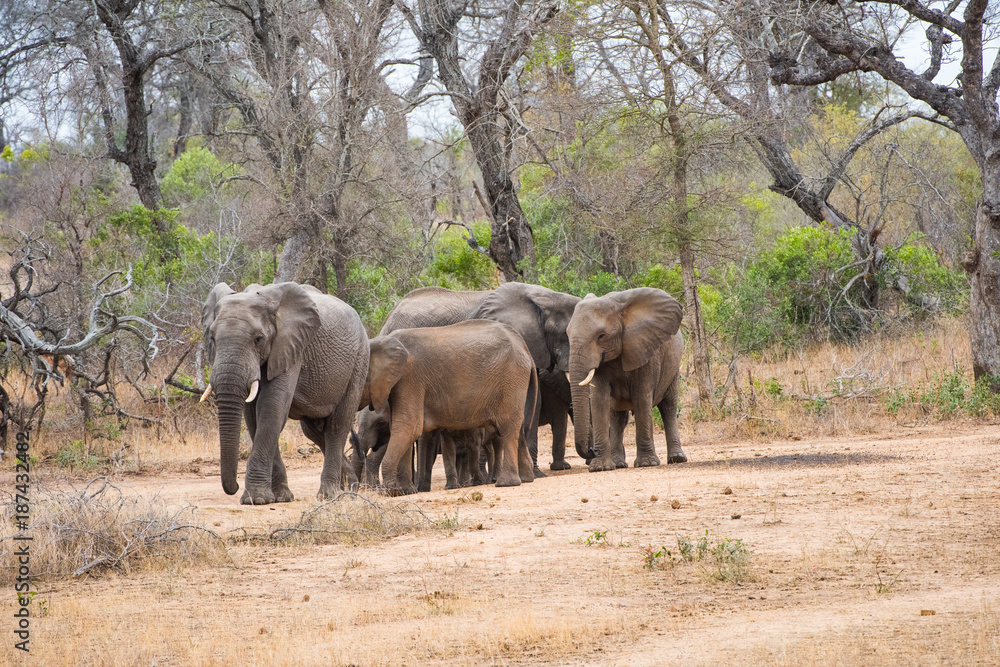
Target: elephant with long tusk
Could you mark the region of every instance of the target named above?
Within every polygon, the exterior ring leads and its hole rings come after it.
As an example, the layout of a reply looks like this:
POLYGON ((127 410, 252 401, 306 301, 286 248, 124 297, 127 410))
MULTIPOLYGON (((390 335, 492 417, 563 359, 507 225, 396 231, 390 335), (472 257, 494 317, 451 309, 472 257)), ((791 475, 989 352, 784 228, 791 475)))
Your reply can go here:
POLYGON ((325 452, 318 497, 322 499, 334 496, 354 474, 344 455, 344 447, 362 394, 368 370, 369 340, 359 317, 349 305, 310 286, 287 282, 266 286, 252 285, 239 294, 222 282, 210 292, 203 309, 202 319, 212 376, 202 400, 215 391, 219 410, 220 468, 224 491, 231 495, 238 491, 237 472, 241 419, 245 419, 253 443, 245 475, 244 504, 265 504, 293 500, 278 447, 278 437, 288 418, 299 420, 304 434, 325 452))

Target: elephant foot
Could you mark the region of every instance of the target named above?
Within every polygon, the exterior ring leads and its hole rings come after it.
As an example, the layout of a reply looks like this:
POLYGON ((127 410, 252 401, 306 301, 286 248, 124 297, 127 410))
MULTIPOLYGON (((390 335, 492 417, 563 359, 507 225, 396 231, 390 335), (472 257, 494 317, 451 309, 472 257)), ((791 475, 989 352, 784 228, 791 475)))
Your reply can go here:
POLYGON ((689 460, 684 453, 682 451, 675 453, 668 455, 668 464, 681 463, 685 463, 689 460))
POLYGON ((258 489, 252 489, 248 486, 244 491, 240 503, 246 505, 264 505, 276 502, 276 498, 274 493, 270 488, 258 489))
POLYGON ((449 490, 461 488, 461 485, 456 481, 452 480, 448 480, 446 483, 445 489, 449 490))
POLYGON ((291 502, 294 500, 294 496, 287 484, 283 484, 271 488, 274 494, 275 502, 281 503, 284 502, 291 502))
POLYGON ((616 469, 626 468, 629 466, 628 465, 627 461, 623 460, 616 460, 614 461, 616 469))
POLYGON ((652 467, 659 466, 661 463, 659 458, 655 453, 648 454, 639 454, 636 458, 633 466, 637 468, 642 467, 652 467))
POLYGON ((339 486, 333 483, 321 482, 321 486, 317 494, 317 500, 321 502, 334 499, 340 494, 341 490, 339 486))
POLYGON ((590 472, 612 471, 616 469, 615 463, 611 459, 595 458, 589 464, 588 468, 590 472))
POLYGON ((414 494, 418 490, 412 485, 404 487, 397 487, 387 488, 384 490, 385 494, 391 497, 395 497, 414 494))
POLYGON ((534 479, 543 478, 547 477, 536 465, 533 469, 533 477, 534 479))
POLYGON ((519 486, 522 482, 522 480, 518 474, 510 472, 512 473, 501 473, 498 477, 495 484, 498 487, 506 487, 519 486))
POLYGON ((550 470, 555 471, 566 470, 571 469, 571 465, 565 460, 560 460, 558 461, 553 461, 550 465, 550 470))

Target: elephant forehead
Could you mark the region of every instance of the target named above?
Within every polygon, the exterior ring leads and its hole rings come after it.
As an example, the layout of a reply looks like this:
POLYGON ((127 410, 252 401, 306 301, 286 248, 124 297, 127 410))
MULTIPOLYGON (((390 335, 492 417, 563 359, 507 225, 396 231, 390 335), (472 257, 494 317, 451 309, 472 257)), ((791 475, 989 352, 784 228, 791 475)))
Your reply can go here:
POLYGON ((570 333, 577 328, 599 325, 606 325, 608 321, 618 317, 619 311, 615 304, 603 302, 599 299, 581 301, 576 307, 572 318, 567 328, 570 333))

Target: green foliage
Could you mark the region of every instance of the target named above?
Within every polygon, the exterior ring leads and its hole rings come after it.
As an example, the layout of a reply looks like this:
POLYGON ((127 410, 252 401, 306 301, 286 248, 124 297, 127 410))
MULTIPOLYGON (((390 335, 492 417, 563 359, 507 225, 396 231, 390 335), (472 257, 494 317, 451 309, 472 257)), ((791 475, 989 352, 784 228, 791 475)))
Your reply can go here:
POLYGON ((882 404, 887 413, 896 416, 902 410, 908 408, 916 408, 923 414, 946 418, 962 415, 976 418, 995 417, 1000 415, 1000 394, 994 393, 993 388, 1000 378, 985 376, 974 382, 969 382, 962 367, 957 367, 953 372, 935 376, 927 383, 921 383, 917 386, 898 389, 885 393, 882 397, 882 404))
POLYGON ((238 175, 238 167, 231 163, 222 163, 209 149, 198 146, 191 146, 175 160, 161 182, 161 189, 165 203, 169 206, 176 206, 200 200, 216 191, 216 183, 225 178, 238 175))
MULTIPOLYGON (((350 287, 348 302, 358 313, 364 323, 371 328, 370 333, 376 332, 396 302, 415 285, 402 285, 392 275, 386 267, 379 265, 374 266, 358 261, 352 261, 348 267, 348 280, 350 287)), ((336 294, 336 284, 332 284, 327 287, 330 294, 336 294)), ((331 276, 331 284, 336 280, 331 276)))
POLYGON ((763 391, 769 396, 773 398, 780 398, 783 394, 783 387, 776 377, 771 377, 763 383, 763 391))
MULTIPOLYGON (((478 290, 489 289, 493 284, 495 273, 495 266, 487 256, 471 248, 466 241, 468 234, 464 229, 452 227, 442 232, 435 245, 431 262, 422 276, 424 283, 460 290, 478 290)), ((484 248, 489 246, 490 236, 490 227, 484 222, 478 222, 471 225, 475 240, 484 248)))
POLYGON ((753 552, 743 540, 724 538, 713 543, 709 538, 707 529, 705 535, 694 541, 682 535, 677 536, 677 556, 665 547, 654 549, 651 544, 642 552, 642 565, 646 570, 665 569, 680 563, 697 563, 701 565, 704 575, 711 580, 740 584, 752 579, 750 568, 753 552))
POLYGON ((944 266, 932 249, 922 243, 924 237, 917 235, 899 247, 886 249, 886 256, 889 261, 888 274, 894 284, 904 280, 912 299, 923 300, 937 305, 941 309, 954 313, 961 312, 968 306, 969 284, 965 272, 944 266))
POLYGON ((608 546, 609 544, 608 531, 594 530, 585 538, 584 543, 587 546, 608 546))
POLYGON ((98 468, 102 462, 101 458, 93 454, 88 452, 83 440, 73 440, 57 452, 55 459, 56 465, 63 468, 90 470, 98 468))

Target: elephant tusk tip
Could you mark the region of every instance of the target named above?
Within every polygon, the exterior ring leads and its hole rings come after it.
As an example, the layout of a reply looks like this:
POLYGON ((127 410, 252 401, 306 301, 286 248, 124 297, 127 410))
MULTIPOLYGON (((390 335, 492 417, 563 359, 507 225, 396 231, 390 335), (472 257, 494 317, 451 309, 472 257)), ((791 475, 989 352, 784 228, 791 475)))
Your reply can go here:
POLYGON ((245 400, 246 404, 252 402, 256 397, 258 392, 259 386, 259 381, 255 380, 251 385, 250 392, 248 396, 245 400))
POLYGON ((589 373, 584 380, 579 383, 579 386, 585 386, 589 384, 593 378, 596 371, 596 368, 591 369, 589 373))
POLYGON ((199 402, 204 402, 209 396, 212 390, 212 387, 210 383, 209 383, 204 392, 200 398, 199 402))

